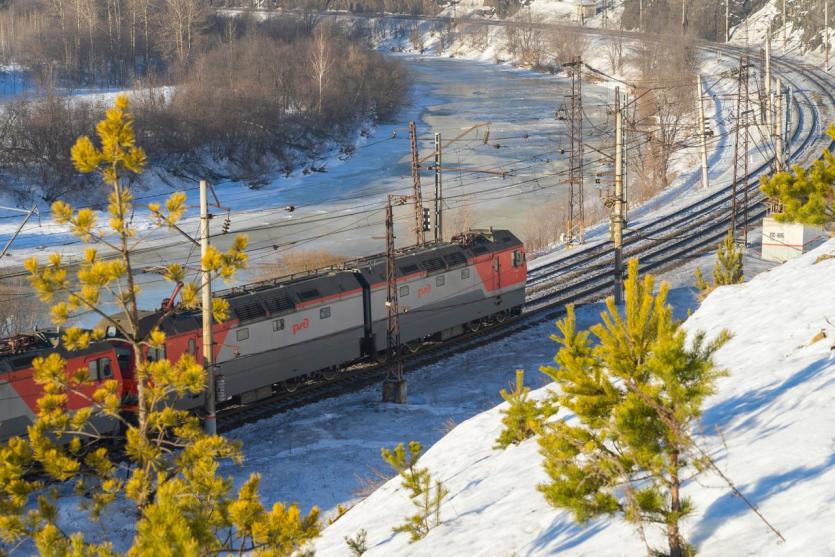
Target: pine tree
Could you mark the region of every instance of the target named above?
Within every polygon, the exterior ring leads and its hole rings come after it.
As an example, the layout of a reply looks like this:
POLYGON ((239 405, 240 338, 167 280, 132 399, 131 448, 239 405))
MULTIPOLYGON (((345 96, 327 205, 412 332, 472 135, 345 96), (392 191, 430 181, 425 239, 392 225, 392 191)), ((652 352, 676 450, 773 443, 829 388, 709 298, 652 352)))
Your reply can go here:
POLYGON ((367 531, 364 529, 360 529, 354 537, 345 536, 344 539, 352 557, 362 557, 367 551, 367 531))
MULTIPOLYGON (((795 165, 791 172, 787 171, 780 172, 770 177, 762 177, 760 189, 770 199, 778 202, 783 208, 774 216, 781 222, 795 222, 811 225, 824 225, 835 222, 835 156, 828 149, 823 152, 822 157, 812 163, 808 169, 795 165)), ((835 140, 835 125, 828 128, 828 134, 835 140)))
POLYGON ((740 284, 743 280, 743 274, 742 251, 736 244, 732 231, 729 230, 724 239, 717 247, 716 261, 713 272, 713 276, 714 288, 725 285, 740 284))
MULTIPOLYGON (((277 505, 266 511, 258 495, 259 476, 254 475, 234 494, 231 479, 217 475, 221 461, 242 462, 241 446, 222 437, 205 435, 196 417, 173 406, 178 398, 201 393, 206 387, 206 373, 189 353, 175 361, 146 359, 146 348, 161 348, 166 340, 161 327, 174 311, 166 312, 149 331, 139 327, 138 293, 131 258, 135 245, 145 239, 131 223, 133 197, 125 177, 142 173, 146 163, 144 152, 136 144, 127 98, 121 95, 97 127, 100 147, 84 136, 72 148, 71 157, 79 172, 96 172, 110 189, 108 225, 97 226, 97 214, 89 209, 76 210, 60 200, 51 207, 56 222, 69 227, 88 247, 73 279, 59 254, 52 254, 45 265, 33 259, 26 262, 34 289, 43 301, 51 304, 52 321, 62 326, 78 311, 93 311, 118 332, 117 338, 106 338, 103 327, 89 332, 73 326, 65 328, 61 341, 68 350, 83 349, 96 339, 129 344, 133 347, 138 400, 135 411, 125 415, 118 382, 112 379, 93 384, 85 368, 69 374, 64 360, 57 354, 33 360, 34 380, 42 390, 36 418, 25 439, 12 438, 0 448, 0 540, 12 544, 31 539, 42 554, 54 555, 113 555, 110 541, 90 545, 81 533, 67 534, 57 527, 57 507, 68 491, 61 484, 72 486, 92 519, 98 522, 116 500, 133 505, 138 521, 130 555, 214 555, 222 553, 254 551, 261 555, 288 556, 319 534, 318 509, 303 517, 296 506, 277 505), (72 413, 68 404, 70 395, 83 396, 94 386, 90 407, 72 413), (105 417, 121 425, 122 434, 102 435, 92 422, 105 417), (103 246, 115 253, 115 257, 103 257, 96 248, 103 246), (44 491, 43 476, 57 486, 44 491)), ((238 237, 228 251, 211 250, 203 263, 214 275, 229 278, 246 264, 246 237, 238 237)), ((187 207, 184 193, 174 193, 164 205, 150 204, 159 226, 176 228, 187 207)), ((186 278, 185 268, 178 264, 167 265, 164 278, 176 282, 186 282, 180 307, 198 308, 199 286, 186 278)), ((217 320, 225 320, 228 305, 215 299, 212 308, 217 320)))
POLYGON ((504 449, 513 444, 518 444, 529 438, 533 437, 545 419, 555 413, 555 409, 550 405, 549 401, 538 402, 529 398, 530 388, 524 385, 524 370, 516 370, 516 376, 514 388, 509 392, 505 389, 501 389, 500 394, 509 406, 501 411, 504 428, 496 441, 496 448, 504 449))
POLYGON ((600 515, 621 514, 627 521, 636 524, 645 542, 644 529, 649 523, 665 528, 670 557, 683 557, 693 554, 680 529, 680 521, 693 511, 692 503, 681 494, 682 482, 703 470, 702 456, 693 443, 691 432, 705 398, 714 391, 715 381, 724 373, 713 364, 712 355, 728 338, 726 332, 707 345, 703 334, 697 334, 688 348, 685 333, 673 319, 671 308, 666 302, 668 287, 664 283, 654 296, 654 278, 649 274, 639 281, 637 261, 632 260, 625 286, 625 304, 623 316, 610 297, 601 323, 586 331, 578 331, 573 306, 558 325, 559 335, 552 337, 561 347, 555 358, 556 365, 541 369, 558 384, 555 401, 577 418, 548 422, 539 440, 549 481, 539 486, 549 504, 572 512, 577 521, 584 522, 600 515))
POLYGON ((409 493, 409 497, 417 508, 417 512, 407 518, 405 523, 392 529, 396 533, 406 532, 410 534, 410 544, 426 537, 430 530, 441 524, 440 513, 441 504, 449 492, 440 480, 433 480, 428 468, 420 468, 416 466, 423 449, 419 442, 411 441, 408 446, 408 455, 402 442, 392 450, 381 448, 381 457, 402 477, 402 485, 409 493))
POLYGON ((709 284, 704 278, 699 268, 695 270, 695 285, 701 292, 701 298, 705 297, 716 288, 720 286, 738 284, 744 281, 743 268, 743 253, 734 240, 733 232, 729 230, 722 242, 717 245, 716 261, 713 272, 713 283, 709 284))

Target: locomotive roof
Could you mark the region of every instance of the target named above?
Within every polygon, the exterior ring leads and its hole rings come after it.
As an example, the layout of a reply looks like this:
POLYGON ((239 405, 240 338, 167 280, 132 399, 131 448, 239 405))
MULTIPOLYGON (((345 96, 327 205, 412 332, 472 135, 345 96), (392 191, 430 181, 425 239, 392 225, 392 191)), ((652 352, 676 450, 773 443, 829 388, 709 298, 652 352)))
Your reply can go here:
MULTIPOLYGON (((335 296, 358 290, 359 286, 355 273, 360 273, 371 286, 386 281, 386 254, 379 254, 372 256, 348 261, 340 265, 300 275, 295 275, 243 286, 217 293, 229 300, 232 311, 243 321, 264 317, 268 314, 278 316, 291 312, 299 305, 317 301, 323 302, 335 296)), ((400 249, 396 255, 396 275, 401 277, 423 272, 430 274, 464 266, 469 258, 507 249, 522 244, 520 240, 508 230, 473 231, 454 242, 436 242, 400 249)))
MULTIPOLYGON (((411 246, 399 249, 396 253, 397 267, 397 276, 400 277, 424 270, 431 272, 438 269, 433 268, 431 261, 440 258, 444 260, 444 267, 452 268, 463 265, 468 258, 502 250, 523 243, 508 230, 475 230, 452 242, 433 242, 420 246, 411 246), (455 256, 456 253, 464 256, 464 260, 455 256)), ((345 291, 344 285, 340 285, 342 278, 349 278, 344 273, 362 272, 371 284, 385 280, 386 254, 383 253, 347 261, 341 264, 325 268, 240 286, 215 293, 232 301, 239 297, 246 297, 260 291, 273 289, 278 286, 287 289, 289 293, 303 294, 314 284, 324 297, 345 291)), ((352 290, 356 287, 352 280, 348 280, 352 290)))
POLYGON ((39 356, 44 356, 56 350, 62 357, 80 356, 98 352, 112 347, 107 341, 91 342, 87 348, 71 351, 66 350, 61 344, 59 331, 52 329, 38 331, 16 335, 8 338, 0 339, 0 372, 14 371, 31 367, 32 361, 39 356))

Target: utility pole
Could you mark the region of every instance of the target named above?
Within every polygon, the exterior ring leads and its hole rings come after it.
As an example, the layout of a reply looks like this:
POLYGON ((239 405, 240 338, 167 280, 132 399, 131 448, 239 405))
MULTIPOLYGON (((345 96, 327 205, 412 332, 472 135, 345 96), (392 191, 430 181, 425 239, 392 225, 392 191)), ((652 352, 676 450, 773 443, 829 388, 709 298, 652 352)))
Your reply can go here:
POLYGON ((404 372, 404 367, 400 351, 400 329, 399 322, 398 289, 396 274, 396 260, 393 209, 395 203, 400 205, 409 201, 412 196, 401 196, 389 195, 386 207, 385 223, 386 229, 386 269, 387 291, 386 305, 387 311, 387 339, 388 361, 386 376, 383 386, 383 402, 391 402, 399 404, 406 403, 407 387, 404 372))
POLYGON ((730 10, 729 8, 730 0, 726 0, 725 5, 725 41, 726 43, 730 41, 730 10))
POLYGON ((624 208, 623 168, 624 164, 623 149, 623 117, 620 99, 619 87, 615 88, 615 185, 613 215, 612 221, 615 265, 614 274, 614 295, 615 303, 619 305, 623 302, 623 263, 622 259, 623 231, 625 225, 624 208))
POLYGON ((707 136, 705 126, 706 119, 705 116, 704 101, 701 74, 697 74, 697 94, 699 121, 699 131, 701 146, 702 188, 709 189, 709 183, 707 147, 707 136))
POLYGON ((681 20, 682 36, 686 35, 687 20, 686 22, 686 0, 682 0, 681 7, 681 20))
POLYGON ((786 91, 785 116, 785 134, 783 144, 783 169, 788 171, 790 168, 791 146, 792 134, 792 112, 793 90, 792 86, 789 86, 786 91))
POLYGON ((770 29, 767 29, 767 34, 765 52, 765 73, 764 84, 766 100, 766 123, 767 129, 770 129, 772 125, 772 113, 773 113, 771 101, 771 49, 771 34, 770 29))
POLYGON ((786 32, 787 24, 787 19, 786 0, 782 0, 782 10, 783 26, 782 30, 783 48, 783 54, 786 54, 787 48, 787 36, 786 32))
POLYGON ((204 429, 207 434, 212 435, 217 434, 216 413, 216 396, 213 345, 212 291, 210 270, 206 265, 206 258, 209 246, 209 221, 211 217, 208 212, 208 184, 204 179, 199 182, 200 196, 200 225, 201 273, 203 351, 204 364, 207 374, 207 386, 205 404, 206 417, 204 423, 204 429))
POLYGON ((639 0, 639 31, 642 32, 644 31, 643 4, 643 0, 639 0))
POLYGON ((423 209, 421 192, 420 169, 420 165, 417 144, 415 121, 410 121, 409 126, 411 154, 411 168, 413 183, 413 193, 415 212, 415 223, 416 245, 423 245, 425 242, 425 236, 423 224, 423 209))
POLYGON ((829 70, 829 37, 828 14, 828 0, 824 0, 824 34, 825 56, 825 71, 828 72, 829 70))
POLYGON ((784 169, 783 164, 784 159, 783 154, 783 111, 782 94, 783 92, 781 80, 778 78, 776 82, 776 97, 773 136, 775 152, 776 170, 779 172, 784 169))
POLYGON ((442 176, 442 154, 441 133, 435 133, 435 152, 434 167, 435 189, 435 206, 434 237, 435 241, 443 241, 443 228, 442 213, 443 199, 442 176))
POLYGON ((743 227, 745 235, 743 241, 747 245, 747 199, 748 183, 749 119, 750 115, 749 92, 749 73, 750 59, 746 54, 740 58, 738 81, 738 92, 736 106, 737 125, 735 131, 735 135, 732 206, 731 211, 731 230, 736 239, 738 225, 737 220, 737 204, 738 188, 742 188, 744 205, 743 209, 744 217, 743 227))
POLYGON ((0 260, 4 257, 8 251, 11 245, 30 219, 33 214, 38 214, 37 206, 33 206, 29 211, 26 211, 14 208, 7 207, 3 207, 3 209, 19 212, 25 212, 27 213, 23 221, 10 238, 0 253, 0 260))
POLYGON ((759 98, 760 108, 760 121, 764 123, 767 121, 767 110, 768 106, 767 97, 767 92, 765 86, 766 77, 764 69, 766 65, 766 61, 767 57, 765 48, 760 48, 759 52, 760 56, 760 68, 759 75, 760 81, 757 88, 757 93, 759 98))
POLYGON ((568 135, 570 151, 569 162, 569 190, 567 244, 584 244, 584 230, 585 226, 584 217, 583 168, 583 136, 582 113, 582 60, 578 57, 574 57, 570 63, 565 64, 570 74, 571 82, 571 93, 565 98, 570 106, 568 120, 568 135))

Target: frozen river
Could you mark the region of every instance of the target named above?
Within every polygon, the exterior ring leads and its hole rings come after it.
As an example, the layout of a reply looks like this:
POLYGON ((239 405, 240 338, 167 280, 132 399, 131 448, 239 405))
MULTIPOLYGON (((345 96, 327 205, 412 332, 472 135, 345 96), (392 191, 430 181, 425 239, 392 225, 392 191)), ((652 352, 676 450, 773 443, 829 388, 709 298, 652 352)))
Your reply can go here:
MULTIPOLYGON (((307 247, 323 247, 349 255, 362 255, 383 250, 383 204, 387 193, 411 193, 408 121, 416 120, 421 159, 434 151, 434 132, 442 133, 445 230, 449 233, 464 221, 472 227, 507 227, 521 234, 533 211, 562 204, 565 197, 565 166, 566 124, 554 118, 568 83, 563 78, 459 59, 403 57, 414 78, 411 102, 394 123, 378 127, 371 137, 363 138, 357 151, 347 161, 330 160, 325 162, 326 172, 288 179, 279 178, 266 189, 251 191, 234 184, 220 185, 221 198, 239 208, 280 207, 292 205, 298 208, 292 217, 280 211, 251 214, 245 224, 271 227, 251 233, 254 246, 278 245, 280 250, 307 247)), ((585 90, 588 121, 607 128, 606 115, 600 108, 607 100, 610 90, 589 85, 585 90)), ((406 206, 395 213, 402 224, 398 244, 405 245, 411 242, 412 209, 406 206)), ((434 186, 430 160, 425 161, 422 176, 424 206, 433 206, 434 186)))
MULTIPOLYGON (((412 75, 411 98, 394 122, 380 125, 358 141, 358 147, 350 157, 333 156, 315 164, 325 170, 277 177, 261 189, 251 189, 240 183, 227 182, 214 185, 222 204, 231 208, 232 231, 246 232, 250 238, 252 272, 240 275, 242 281, 252 277, 259 264, 273 260, 287 250, 327 249, 350 257, 384 251, 384 204, 387 193, 411 193, 408 122, 416 120, 421 158, 434 151, 434 132, 441 132, 444 160, 444 221, 447 234, 462 226, 508 228, 524 237, 531 222, 554 216, 554 227, 562 226, 557 216, 566 197, 566 124, 554 117, 569 83, 564 76, 545 75, 494 64, 447 58, 402 56, 412 75), (297 207, 293 214, 282 210, 288 204, 297 207)), ((16 243, 14 257, 4 262, 21 261, 30 251, 42 255, 57 249, 71 255, 79 252, 78 244, 65 245, 73 239, 44 220, 43 227, 29 227, 16 243)), ((140 266, 151 267, 172 261, 186 261, 195 266, 199 255, 178 236, 157 231, 145 246, 154 246, 139 257, 140 266)), ((610 128, 604 107, 611 99, 611 89, 588 83, 584 85, 585 124, 591 136, 592 127, 610 128)), ((154 274, 144 275, 143 306, 154 307, 171 288, 154 274)), ((412 244, 413 208, 401 207, 396 210, 398 245, 412 244)), ((422 176, 424 205, 431 208, 434 203, 434 180, 430 160, 425 161, 422 176)), ((143 203, 166 196, 168 186, 157 185, 145 192, 137 192, 143 203)), ((193 212, 183 226, 190 234, 198 231, 193 212)), ((193 204, 197 201, 196 184, 184 183, 193 204)), ((587 199, 596 198, 592 179, 587 179, 587 199)), ((212 230, 218 232, 224 213, 219 211, 212 230)), ((595 155, 585 158, 593 172, 595 155)), ((216 238, 222 247, 231 235, 216 238)), ((143 212, 137 211, 138 223, 143 223, 143 212)))

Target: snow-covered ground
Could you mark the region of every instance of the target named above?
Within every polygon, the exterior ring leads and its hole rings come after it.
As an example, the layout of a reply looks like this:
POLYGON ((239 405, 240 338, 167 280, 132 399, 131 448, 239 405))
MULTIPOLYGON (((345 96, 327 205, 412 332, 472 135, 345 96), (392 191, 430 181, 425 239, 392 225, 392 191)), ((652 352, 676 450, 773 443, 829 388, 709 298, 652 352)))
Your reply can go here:
MULTIPOLYGON (((835 523, 835 408, 831 403, 835 379, 835 258, 815 264, 818 255, 835 253, 835 240, 814 251, 741 285, 721 288, 712 293, 684 325, 690 333, 703 329, 710 337, 727 328, 735 336, 716 355, 717 362, 731 373, 719 382, 719 392, 706 402, 700 441, 730 478, 787 539, 782 544, 717 477, 707 475, 687 485, 684 493, 695 501, 696 513, 686 523, 685 534, 702 555, 799 555, 835 555, 831 524, 835 523), (828 337, 811 344, 811 339, 823 329, 828 337)), ((368 532, 368 555, 551 555, 563 552, 572 555, 640 555, 645 551, 633 527, 616 518, 577 526, 566 512, 550 509, 535 486, 545 479, 535 439, 501 452, 492 446, 500 432, 500 405, 457 425, 420 459, 451 491, 442 508, 443 523, 420 542, 408 544, 408 536, 391 532, 413 508, 397 477, 386 483, 328 528, 316 546, 318 556, 346 555, 344 538, 364 529, 368 532)), ((489 371, 495 365, 487 359, 473 358, 472 367, 489 371)), ((537 352, 556 350, 540 337, 537 352)), ((413 437, 404 430, 401 441, 413 437)), ((543 397, 547 387, 535 393, 543 397)))
MULTIPOLYGON (((377 484, 388 469, 380 460, 379 449, 413 439, 431 447, 449 428, 501 403, 498 390, 512 382, 516 368, 528 370, 526 381, 535 388, 544 385, 546 378, 536 371, 542 365, 549 364, 557 346, 547 339, 554 330, 553 322, 544 322, 490 345, 461 353, 437 363, 408 372, 409 404, 404 406, 381 404, 379 387, 373 387, 296 409, 237 429, 227 436, 243 441, 246 458, 244 467, 228 466, 223 470, 240 481, 256 470, 264 476, 263 490, 266 500, 299 501, 304 508, 317 504, 328 514, 338 505, 356 502, 360 493, 377 484)), ((706 277, 710 276, 714 256, 707 254, 659 277, 672 285, 670 299, 678 319, 683 319, 698 306, 698 296, 693 286, 695 268, 699 266, 706 277)), ((745 276, 752 277, 774 266, 759 259, 759 246, 754 241, 744 261, 745 276)), ((578 307, 578 320, 585 327, 597 321, 604 304, 597 303, 578 307)))
MULTIPOLYGON (((731 30, 731 42, 740 45, 747 45, 753 47, 764 47, 768 40, 768 31, 771 26, 771 47, 774 56, 789 56, 823 68, 825 59, 825 43, 823 25, 816 35, 817 46, 813 48, 803 42, 804 29, 797 26, 793 20, 795 10, 809 11, 811 4, 779 0, 770 0, 735 27, 731 30), (787 10, 787 24, 784 25, 782 7, 785 2, 787 10)), ((820 25, 824 20, 823 2, 814 2, 814 7, 820 11, 812 16, 820 25)), ((832 46, 835 39, 835 32, 829 28, 830 60, 832 60, 833 53, 832 46)), ((835 6, 830 5, 830 27, 835 17, 835 6)))

